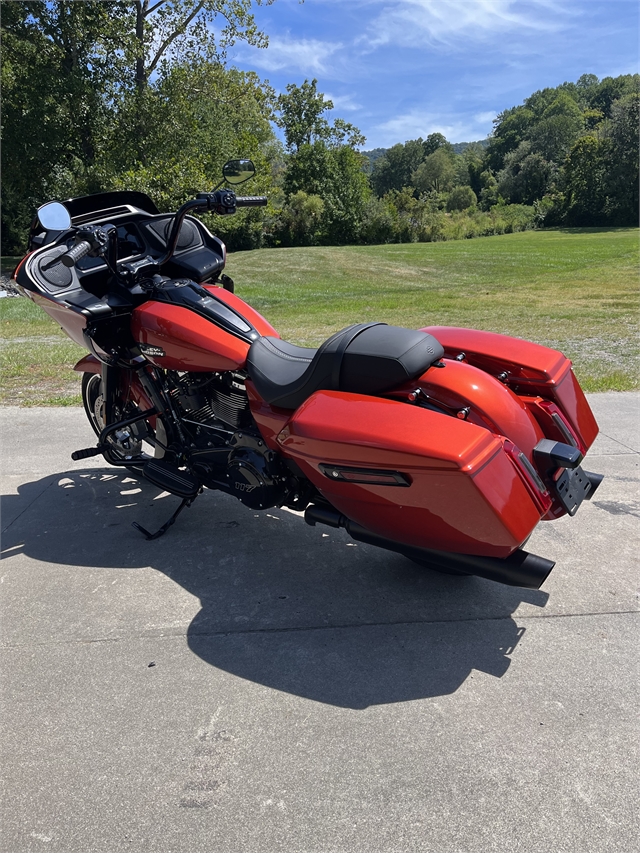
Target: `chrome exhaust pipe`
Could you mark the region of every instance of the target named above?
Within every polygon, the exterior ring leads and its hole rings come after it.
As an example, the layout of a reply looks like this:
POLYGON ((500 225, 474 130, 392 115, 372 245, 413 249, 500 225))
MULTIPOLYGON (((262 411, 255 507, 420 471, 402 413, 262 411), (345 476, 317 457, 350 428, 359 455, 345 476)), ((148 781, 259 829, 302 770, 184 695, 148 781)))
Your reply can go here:
POLYGON ((555 565, 555 562, 519 549, 505 559, 447 552, 410 546, 390 540, 371 531, 352 521, 332 508, 312 505, 305 512, 305 520, 309 525, 323 524, 336 528, 344 528, 353 539, 404 555, 444 569, 452 569, 508 585, 532 589, 539 589, 555 565))

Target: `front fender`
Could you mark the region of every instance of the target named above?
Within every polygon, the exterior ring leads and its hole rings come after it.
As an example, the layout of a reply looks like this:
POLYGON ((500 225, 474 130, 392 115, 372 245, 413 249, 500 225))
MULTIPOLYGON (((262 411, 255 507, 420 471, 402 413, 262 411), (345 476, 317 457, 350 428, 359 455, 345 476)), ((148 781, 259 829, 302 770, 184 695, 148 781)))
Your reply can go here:
POLYGON ((85 373, 85 372, 89 373, 100 374, 102 369, 101 363, 93 354, 88 354, 81 359, 74 367, 74 371, 85 373))

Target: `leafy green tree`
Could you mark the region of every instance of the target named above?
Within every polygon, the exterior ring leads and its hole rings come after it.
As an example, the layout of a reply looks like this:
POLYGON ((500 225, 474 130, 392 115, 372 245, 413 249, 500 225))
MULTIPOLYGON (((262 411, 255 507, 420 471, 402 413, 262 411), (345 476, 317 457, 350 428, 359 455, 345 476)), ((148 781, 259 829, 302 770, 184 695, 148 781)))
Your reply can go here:
POLYGON ((320 139, 333 148, 342 145, 359 147, 365 143, 365 138, 355 126, 339 118, 331 125, 324 114, 334 108, 333 102, 325 99, 323 94, 317 91, 317 79, 313 79, 310 84, 306 79, 301 86, 287 84, 287 94, 281 94, 277 100, 277 108, 279 112, 276 122, 284 130, 287 149, 296 153, 303 145, 309 145, 320 139))
POLYGON ((297 246, 315 245, 319 242, 322 231, 322 217, 325 207, 323 199, 317 195, 309 195, 301 190, 289 197, 281 213, 279 235, 280 241, 286 245, 297 246))
POLYGON ((425 158, 433 153, 440 148, 443 148, 452 153, 453 151, 453 146, 449 143, 444 135, 438 132, 429 134, 423 144, 423 150, 425 158))
POLYGON ((486 170, 481 173, 479 181, 481 189, 479 196, 481 209, 487 211, 497 203, 500 197, 498 190, 498 183, 491 170, 486 170))
POLYGON ((437 193, 449 191, 454 186, 456 175, 456 166, 455 155, 444 147, 440 147, 426 158, 413 174, 413 184, 420 193, 428 193, 432 191, 437 193))
POLYGON ((529 132, 535 121, 535 113, 523 106, 506 110, 499 114, 494 121, 494 129, 487 153, 487 163, 492 170, 497 171, 502 168, 504 157, 510 152, 515 150, 521 142, 528 138, 529 132))
POLYGON ((578 226, 602 224, 605 199, 605 178, 606 170, 605 151, 608 144, 591 135, 587 135, 580 138, 571 149, 564 167, 565 197, 566 220, 569 224, 578 226))
POLYGON ((606 117, 610 116, 614 102, 619 100, 630 94, 637 93, 640 89, 640 75, 636 74, 634 75, 623 75, 615 78, 609 77, 603 78, 593 92, 589 104, 590 108, 599 110, 606 117))
POLYGON ((386 198, 380 199, 371 195, 365 206, 362 224, 360 230, 360 238, 364 244, 383 244, 395 241, 395 228, 397 216, 393 217, 395 210, 386 198))
POLYGON ((583 112, 575 100, 565 93, 561 93, 545 109, 541 118, 531 130, 529 137, 533 151, 541 155, 545 160, 560 163, 583 130, 584 124, 583 112))
POLYGON ((24 242, 26 229, 34 209, 43 201, 76 184, 90 190, 96 188, 90 172, 100 154, 105 129, 113 118, 112 102, 119 73, 119 56, 112 56, 121 30, 121 4, 115 3, 112 9, 99 2, 74 3, 4 2, 2 6, 2 53, 3 133, 2 150, 4 239, 6 251, 14 251, 24 242))
POLYGON ((607 129, 606 169, 605 188, 607 197, 606 210, 609 220, 615 225, 638 225, 640 205, 639 192, 639 163, 640 157, 638 131, 640 124, 640 95, 633 93, 622 98, 612 105, 610 122, 607 129))
MULTIPOLYGON (((4 183, 3 217, 10 246, 17 247, 18 233, 24 235, 28 220, 27 213, 49 197, 84 194, 107 188, 114 180, 113 156, 124 171, 150 166, 160 133, 156 118, 164 114, 158 101, 159 81, 164 80, 176 63, 223 56, 227 47, 239 38, 258 45, 266 43, 251 14, 253 0, 126 0, 97 1, 52 0, 48 2, 2 2, 3 143, 2 160, 4 183), (210 24, 215 19, 224 23, 216 38, 210 24)), ((178 129, 178 117, 175 111, 169 115, 178 129)))
POLYGON ((459 176, 458 183, 464 185, 468 183, 477 195, 482 191, 481 175, 485 169, 486 155, 485 148, 478 143, 472 143, 465 148, 461 155, 459 155, 461 166, 458 171, 459 176))
POLYGON ((283 187, 287 200, 300 191, 323 198, 324 206, 322 225, 318 239, 322 242, 339 244, 359 242, 359 234, 370 192, 367 177, 363 170, 363 156, 347 145, 330 148, 322 140, 317 140, 312 144, 302 145, 295 154, 290 156, 283 181, 283 187))
MULTIPOLYGON (((227 159, 238 156, 251 158, 256 164, 257 174, 251 183, 251 194, 273 195, 272 164, 282 158, 282 150, 270 124, 273 95, 271 88, 251 72, 242 72, 205 61, 173 66, 165 77, 150 86, 147 95, 156 133, 148 142, 146 162, 130 162, 127 134, 133 132, 124 113, 110 140, 111 177, 103 179, 113 188, 134 189, 149 193, 161 210, 172 210, 198 191, 209 190, 221 180, 221 167, 227 159)), ((261 209, 240 210, 234 217, 203 217, 232 249, 247 249, 262 245, 263 222, 272 211, 261 209)))
POLYGON ((424 144, 422 139, 417 139, 398 144, 387 150, 386 154, 376 160, 371 177, 371 186, 378 197, 382 197, 391 190, 399 190, 411 184, 413 174, 424 159, 424 144))
POLYGON ((462 211, 476 206, 477 202, 477 197, 473 190, 470 186, 456 186, 451 192, 448 197, 446 207, 447 211, 462 211))
POLYGON ((520 143, 517 149, 506 156, 504 161, 505 167, 498 175, 498 194, 512 203, 531 205, 535 199, 540 198, 545 194, 555 173, 553 165, 544 159, 540 154, 533 152, 531 143, 525 141, 520 143))

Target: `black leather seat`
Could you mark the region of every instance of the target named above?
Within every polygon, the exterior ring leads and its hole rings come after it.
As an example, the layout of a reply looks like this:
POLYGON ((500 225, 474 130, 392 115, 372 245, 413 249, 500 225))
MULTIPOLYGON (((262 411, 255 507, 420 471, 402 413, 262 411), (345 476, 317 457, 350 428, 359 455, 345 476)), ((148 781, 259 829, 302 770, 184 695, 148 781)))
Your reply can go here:
POLYGON ((381 393, 419 376, 431 365, 442 357, 444 350, 440 343, 428 333, 377 323, 350 326, 333 335, 317 349, 299 347, 273 337, 263 337, 252 343, 247 360, 247 371, 259 394, 271 405, 294 410, 316 390, 340 390, 354 393, 371 394, 381 393))

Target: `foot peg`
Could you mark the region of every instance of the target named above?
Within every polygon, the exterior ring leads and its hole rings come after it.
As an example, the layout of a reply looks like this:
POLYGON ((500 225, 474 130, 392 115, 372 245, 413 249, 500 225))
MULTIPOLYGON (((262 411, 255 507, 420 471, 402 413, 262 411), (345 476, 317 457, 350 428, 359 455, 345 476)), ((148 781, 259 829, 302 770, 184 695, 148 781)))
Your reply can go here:
POLYGON ((159 459, 147 462, 142 471, 144 478, 160 488, 185 499, 194 498, 198 493, 202 485, 201 481, 188 471, 183 470, 172 464, 159 459))
POLYGON ((99 446, 84 449, 73 452, 71 455, 72 460, 77 461, 99 455, 102 453, 102 449, 99 446))

